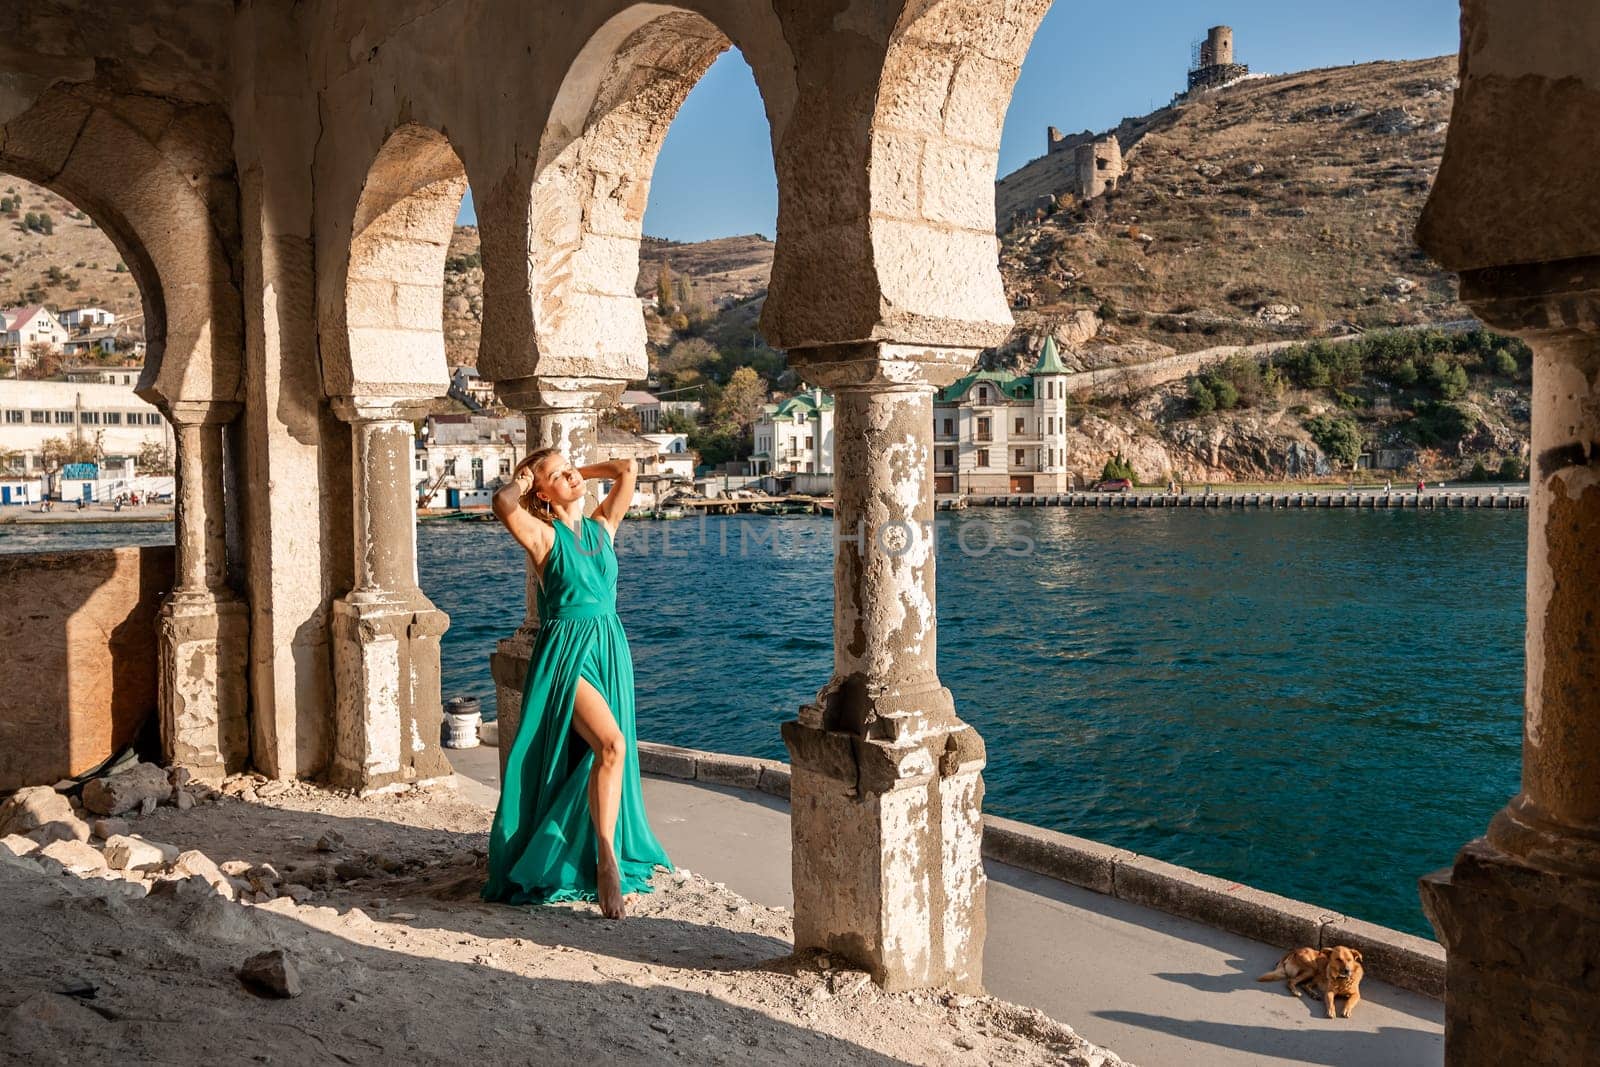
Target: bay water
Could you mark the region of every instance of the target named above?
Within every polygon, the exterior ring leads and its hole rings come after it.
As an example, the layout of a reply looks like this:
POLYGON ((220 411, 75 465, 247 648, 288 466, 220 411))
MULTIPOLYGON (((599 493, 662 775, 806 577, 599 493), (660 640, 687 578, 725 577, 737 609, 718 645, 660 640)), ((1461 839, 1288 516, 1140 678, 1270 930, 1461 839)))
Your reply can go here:
MULTIPOLYGON (((986 811, 1123 847, 1427 937, 1432 935, 1417 903, 1416 878, 1449 862, 1517 788, 1520 760, 1525 512, 1493 511, 975 509, 938 517, 939 671, 961 714, 988 744, 986 811)), ((619 606, 635 660, 640 738, 725 752, 784 759, 779 729, 832 673, 832 520, 828 518, 742 516, 624 524, 619 536, 619 606)), ((524 553, 496 523, 428 521, 419 525, 419 575, 425 591, 452 619, 443 641, 444 696, 476 695, 495 713, 487 655, 523 618, 524 553)), ((0 552, 171 542, 169 524, 0 528, 0 552)))

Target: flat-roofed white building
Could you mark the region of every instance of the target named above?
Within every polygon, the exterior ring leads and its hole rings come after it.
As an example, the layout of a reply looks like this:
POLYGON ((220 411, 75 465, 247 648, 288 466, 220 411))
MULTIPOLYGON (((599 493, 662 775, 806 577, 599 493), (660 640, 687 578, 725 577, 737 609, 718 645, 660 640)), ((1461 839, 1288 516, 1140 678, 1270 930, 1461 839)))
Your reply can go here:
MULTIPOLYGON (((98 440, 106 459, 133 458, 150 441, 173 448, 173 436, 169 424, 155 407, 135 394, 131 383, 73 381, 0 380, 0 452, 21 454, 11 463, 14 471, 25 474, 43 470, 39 449, 50 438, 98 440)), ((118 375, 128 369, 108 368, 104 372, 118 375)))
POLYGON ((70 308, 62 312, 59 317, 63 326, 70 330, 76 330, 114 325, 118 317, 110 310, 98 307, 70 308))

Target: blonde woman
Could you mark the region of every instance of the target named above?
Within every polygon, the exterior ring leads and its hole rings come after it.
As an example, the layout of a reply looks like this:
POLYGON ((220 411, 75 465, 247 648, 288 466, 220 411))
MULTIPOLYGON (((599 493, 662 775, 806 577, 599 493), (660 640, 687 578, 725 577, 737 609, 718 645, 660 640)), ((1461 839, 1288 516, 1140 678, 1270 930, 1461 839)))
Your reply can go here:
POLYGON ((523 690, 522 720, 508 753, 501 797, 491 831, 485 900, 521 904, 596 899, 607 918, 623 918, 625 894, 647 891, 654 868, 671 864, 646 820, 637 762, 633 666, 625 634, 616 613, 617 560, 612 542, 633 494, 636 473, 630 459, 575 467, 556 449, 539 449, 524 459, 492 502, 496 515, 530 555, 539 576, 537 611, 540 625, 523 690), (612 479, 611 491, 590 516, 583 515, 586 478, 612 479))

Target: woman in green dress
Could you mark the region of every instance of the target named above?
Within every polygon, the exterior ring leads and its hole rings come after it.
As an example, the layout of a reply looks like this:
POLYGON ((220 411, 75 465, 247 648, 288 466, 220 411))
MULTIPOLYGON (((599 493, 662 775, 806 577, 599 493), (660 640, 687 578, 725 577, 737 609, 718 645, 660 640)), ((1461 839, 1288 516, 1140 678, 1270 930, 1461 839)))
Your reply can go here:
POLYGON ((539 577, 537 612, 540 624, 523 690, 522 720, 507 756, 501 797, 491 830, 485 900, 518 904, 596 899, 607 918, 623 917, 625 893, 648 892, 654 868, 671 864, 646 820, 637 762, 633 666, 625 635, 615 610, 617 563, 612 540, 633 495, 636 474, 631 460, 618 460, 576 468, 555 448, 529 454, 493 500, 494 512, 531 557, 539 577), (586 477, 612 479, 612 490, 589 517, 582 514, 586 477))

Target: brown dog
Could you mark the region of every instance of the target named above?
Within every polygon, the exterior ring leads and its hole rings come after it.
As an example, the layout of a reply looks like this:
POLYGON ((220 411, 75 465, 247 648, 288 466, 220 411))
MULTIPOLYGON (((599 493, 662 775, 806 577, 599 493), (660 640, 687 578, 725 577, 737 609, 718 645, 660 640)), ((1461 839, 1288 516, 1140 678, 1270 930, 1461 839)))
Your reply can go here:
POLYGON ((1257 978, 1262 982, 1286 979, 1290 993, 1299 997, 1301 984, 1312 980, 1320 988, 1329 1018, 1336 1016, 1335 997, 1344 996, 1347 1000, 1342 1015, 1349 1018, 1360 999, 1359 985, 1364 973, 1361 952, 1344 946, 1336 946, 1319 951, 1308 947, 1293 950, 1280 959, 1274 970, 1257 978))

